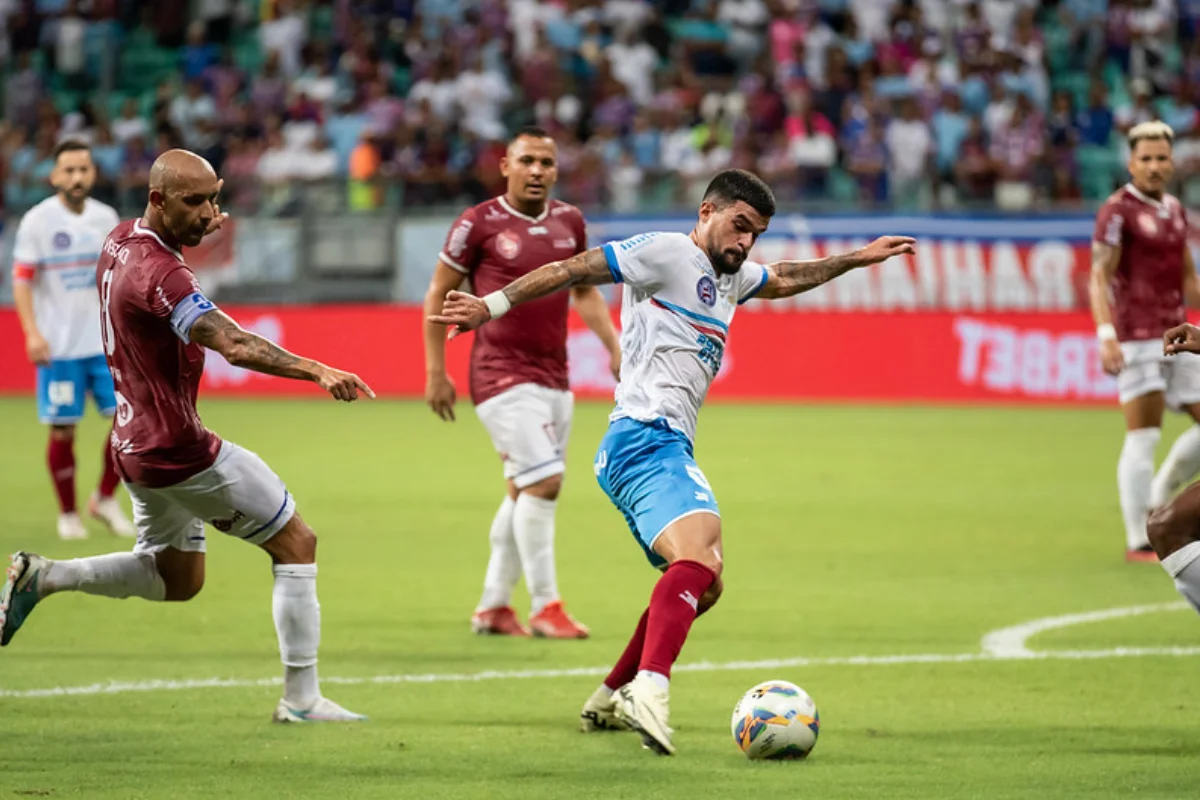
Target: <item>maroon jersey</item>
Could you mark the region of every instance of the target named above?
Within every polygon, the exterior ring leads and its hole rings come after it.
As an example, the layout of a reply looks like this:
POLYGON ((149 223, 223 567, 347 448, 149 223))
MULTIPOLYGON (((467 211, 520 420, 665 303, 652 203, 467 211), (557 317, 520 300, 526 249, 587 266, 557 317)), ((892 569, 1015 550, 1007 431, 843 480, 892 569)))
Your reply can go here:
POLYGON ((1165 194, 1160 202, 1147 196, 1128 183, 1108 199, 1097 214, 1094 241, 1121 248, 1120 260, 1112 285, 1114 323, 1120 340, 1129 341, 1157 339, 1169 328, 1187 321, 1183 293, 1184 250, 1186 246, 1187 226, 1185 212, 1177 198, 1165 194))
POLYGON ((106 358, 114 379, 117 403, 112 439, 118 470, 124 479, 151 488, 173 485, 212 466, 220 448, 220 439, 203 425, 195 407, 205 355, 203 347, 189 341, 188 332, 198 317, 215 307, 205 299, 181 254, 165 245, 159 237, 136 220, 119 224, 104 241, 96 272, 101 301, 101 327, 106 358))
MULTIPOLYGON (((551 199, 542 214, 534 219, 515 210, 501 196, 467 209, 451 227, 440 260, 471 278, 474 294, 482 296, 503 288, 508 283, 543 265, 578 254, 586 249, 586 226, 581 212, 573 206, 551 199)), ((518 384, 531 383, 562 390, 568 389, 567 340, 568 292, 557 293, 513 308, 509 313, 477 330, 471 355, 470 386, 473 403, 478 404, 518 384)))

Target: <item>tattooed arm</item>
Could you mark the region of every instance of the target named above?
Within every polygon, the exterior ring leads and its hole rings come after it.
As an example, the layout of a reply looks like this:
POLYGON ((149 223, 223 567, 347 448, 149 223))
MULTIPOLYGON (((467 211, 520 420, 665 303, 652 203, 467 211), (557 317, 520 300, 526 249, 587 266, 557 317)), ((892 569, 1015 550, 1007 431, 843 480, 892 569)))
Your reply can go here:
POLYGON ((782 298, 808 291, 832 280, 853 269, 879 263, 897 255, 914 252, 915 240, 909 237, 887 236, 877 239, 867 246, 857 251, 809 261, 783 261, 770 264, 768 280, 757 296, 765 298, 782 298))
POLYGON ((229 316, 216 308, 201 315, 193 324, 188 335, 192 341, 219 353, 233 366, 246 368, 265 374, 294 379, 314 381, 336 399, 349 401, 357 399, 359 390, 371 398, 375 395, 368 386, 355 375, 331 368, 312 360, 294 355, 263 337, 243 329, 229 316))
POLYGON ((601 249, 594 248, 562 261, 552 262, 532 271, 510 283, 502 289, 483 298, 456 291, 448 292, 441 314, 428 317, 430 322, 454 326, 450 334, 451 339, 459 333, 475 329, 490 320, 500 316, 513 306, 541 298, 566 288, 577 286, 595 286, 614 282, 614 276, 601 249))

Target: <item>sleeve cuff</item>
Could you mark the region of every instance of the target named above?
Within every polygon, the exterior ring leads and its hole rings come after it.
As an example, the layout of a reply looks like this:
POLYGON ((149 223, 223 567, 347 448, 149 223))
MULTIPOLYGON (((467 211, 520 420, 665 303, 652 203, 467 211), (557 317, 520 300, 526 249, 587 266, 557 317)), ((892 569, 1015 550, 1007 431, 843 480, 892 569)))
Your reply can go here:
POLYGON ((762 271, 762 275, 758 283, 745 295, 738 300, 738 305, 742 305, 757 295, 762 289, 770 278, 770 268, 763 264, 762 271))
POLYGON ((449 257, 444 251, 439 254, 439 259, 448 266, 456 271, 465 275, 469 274, 469 270, 464 267, 449 257))
POLYGON ((606 260, 606 262, 614 283, 618 284, 623 283, 623 279, 618 262, 615 249, 612 244, 605 244, 601 248, 606 260))

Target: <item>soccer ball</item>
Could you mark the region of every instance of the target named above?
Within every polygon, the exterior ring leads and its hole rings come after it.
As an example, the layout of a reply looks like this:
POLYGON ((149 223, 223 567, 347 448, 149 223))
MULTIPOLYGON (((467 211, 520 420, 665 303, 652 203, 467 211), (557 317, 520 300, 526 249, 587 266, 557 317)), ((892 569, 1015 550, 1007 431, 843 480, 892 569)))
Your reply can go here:
POLYGON ((758 684, 745 693, 735 707, 731 721, 731 730, 735 743, 750 760, 782 760, 806 758, 815 745, 819 732, 819 716, 814 701, 803 689, 790 682, 775 680, 758 684))

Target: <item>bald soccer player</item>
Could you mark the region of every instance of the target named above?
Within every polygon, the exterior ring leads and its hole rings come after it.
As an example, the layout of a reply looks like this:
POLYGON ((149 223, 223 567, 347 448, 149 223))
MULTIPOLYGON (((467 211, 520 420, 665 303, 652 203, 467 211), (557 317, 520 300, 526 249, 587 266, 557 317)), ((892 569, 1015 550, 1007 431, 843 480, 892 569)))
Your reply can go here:
POLYGON ((221 532, 259 546, 272 557, 274 578, 273 613, 284 670, 284 692, 272 718, 277 722, 354 721, 364 719, 320 695, 316 666, 321 621, 316 591, 316 535, 301 518, 282 480, 254 453, 222 439, 202 425, 195 405, 207 347, 221 354, 231 364, 274 376, 313 381, 339 401, 375 396, 358 376, 297 356, 242 328, 205 297, 180 251, 218 229, 227 217, 217 206, 222 183, 208 162, 187 150, 171 150, 158 157, 149 173, 149 202, 141 219, 119 224, 103 242, 97 271, 103 347, 115 384, 116 411, 111 443, 117 468, 132 498, 137 538, 133 551, 57 562, 25 551, 13 555, 0 591, 0 646, 7 645, 42 600, 57 592, 72 591, 117 598, 137 597, 157 601, 186 601, 199 594, 205 579, 205 521, 221 532))

